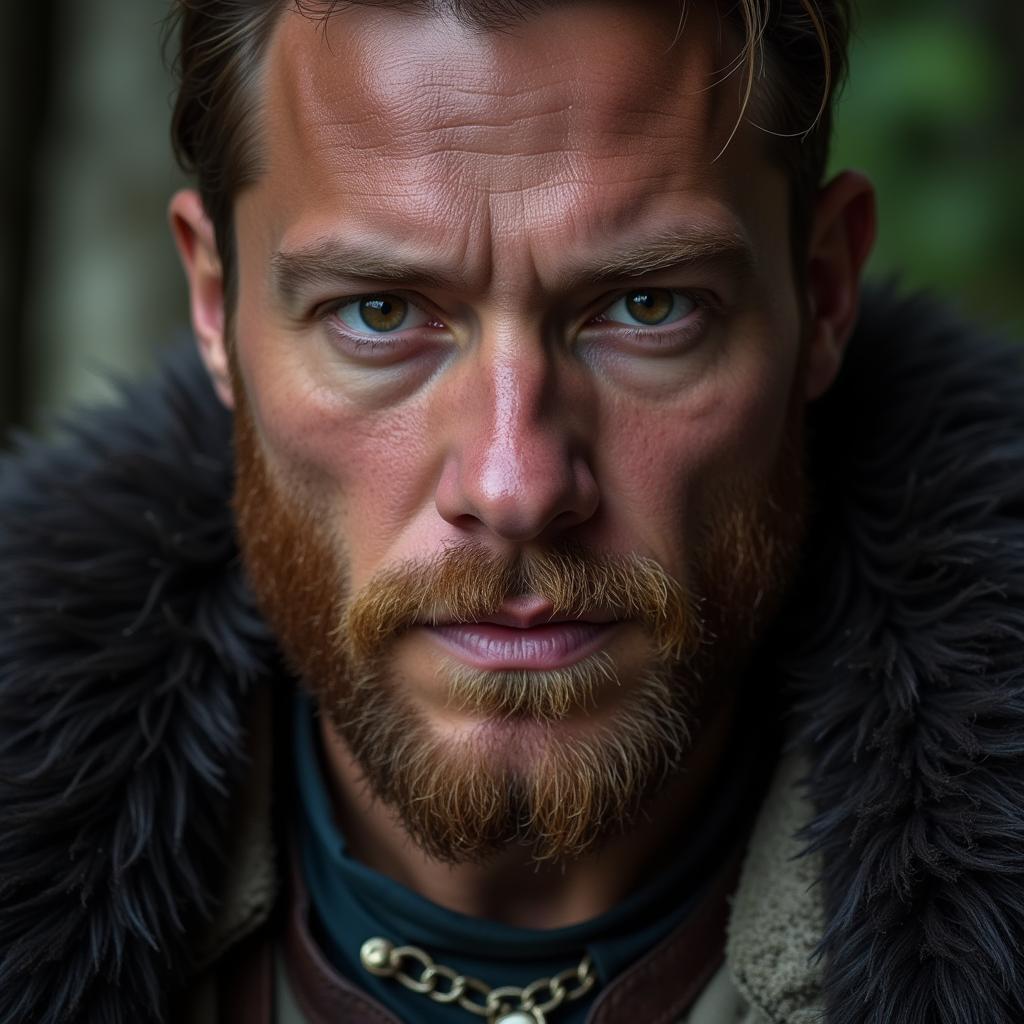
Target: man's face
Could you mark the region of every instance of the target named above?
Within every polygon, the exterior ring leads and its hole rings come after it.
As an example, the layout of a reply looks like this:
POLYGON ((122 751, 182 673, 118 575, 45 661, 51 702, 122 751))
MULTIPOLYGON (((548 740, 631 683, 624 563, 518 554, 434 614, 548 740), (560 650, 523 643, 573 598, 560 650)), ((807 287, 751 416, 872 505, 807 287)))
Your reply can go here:
MULTIPOLYGON (((591 3, 553 7, 500 34, 398 10, 355 7, 322 24, 293 13, 283 16, 269 47, 264 77, 263 173, 236 202, 239 296, 234 319, 240 530, 251 576, 284 646, 383 795, 401 806, 402 795, 490 773, 496 790, 518 793, 478 844, 430 838, 428 823, 404 820, 429 849, 457 859, 528 833, 536 811, 541 776, 567 775, 581 749, 598 765, 615 758, 612 743, 631 731, 651 750, 621 762, 621 773, 648 771, 626 800, 604 796, 597 816, 630 808, 679 762, 692 725, 723 703, 778 592, 799 533, 798 434, 802 410, 801 325, 789 232, 789 189, 760 132, 745 124, 731 141, 740 87, 735 78, 713 87, 734 55, 711 16, 694 7, 676 44, 677 20, 670 12, 591 3), (419 759, 416 780, 394 781, 395 757, 381 767, 378 748, 407 742, 398 761, 419 759), (387 728, 365 731, 372 716, 387 718, 387 728)), ((578 853, 607 823, 584 835, 551 850, 578 853)))

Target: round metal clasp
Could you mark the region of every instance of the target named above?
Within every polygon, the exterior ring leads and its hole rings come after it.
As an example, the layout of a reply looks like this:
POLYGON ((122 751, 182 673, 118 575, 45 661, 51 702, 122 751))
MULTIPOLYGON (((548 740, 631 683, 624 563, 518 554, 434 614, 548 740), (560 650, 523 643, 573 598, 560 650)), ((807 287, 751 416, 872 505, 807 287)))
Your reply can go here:
POLYGON ((518 1008, 494 1018, 494 1024, 546 1024, 544 1016, 539 1010, 535 1009, 529 1010, 518 1008))

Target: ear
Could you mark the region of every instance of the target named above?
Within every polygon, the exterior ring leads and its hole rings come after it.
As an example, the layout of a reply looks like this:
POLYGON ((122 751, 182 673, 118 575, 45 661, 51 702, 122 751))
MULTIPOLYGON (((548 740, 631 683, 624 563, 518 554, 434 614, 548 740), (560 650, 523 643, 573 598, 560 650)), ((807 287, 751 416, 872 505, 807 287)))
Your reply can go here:
POLYGON ((181 190, 174 195, 169 205, 168 215, 171 229, 187 279, 190 293, 191 320, 202 358, 219 398, 229 409, 234 407, 226 337, 226 309, 223 271, 216 244, 214 228, 205 211, 198 192, 194 190, 181 190))
POLYGON ((876 235, 876 212, 874 188, 869 180, 859 173, 848 171, 839 175, 820 191, 816 203, 810 235, 805 278, 810 321, 805 384, 806 398, 811 400, 821 396, 832 384, 840 368, 847 343, 854 329, 859 311, 861 275, 876 235))

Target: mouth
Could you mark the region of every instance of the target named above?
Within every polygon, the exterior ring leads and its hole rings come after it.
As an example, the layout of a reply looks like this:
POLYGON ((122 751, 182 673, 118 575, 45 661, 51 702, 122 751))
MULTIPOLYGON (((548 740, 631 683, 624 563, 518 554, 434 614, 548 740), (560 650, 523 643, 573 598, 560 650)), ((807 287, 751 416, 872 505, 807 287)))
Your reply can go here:
POLYGON ((446 651, 468 666, 489 671, 514 670, 550 670, 568 667, 600 650, 619 623, 609 615, 597 612, 570 619, 552 619, 552 608, 539 603, 507 602, 498 612, 478 621, 439 623, 424 627, 446 651))

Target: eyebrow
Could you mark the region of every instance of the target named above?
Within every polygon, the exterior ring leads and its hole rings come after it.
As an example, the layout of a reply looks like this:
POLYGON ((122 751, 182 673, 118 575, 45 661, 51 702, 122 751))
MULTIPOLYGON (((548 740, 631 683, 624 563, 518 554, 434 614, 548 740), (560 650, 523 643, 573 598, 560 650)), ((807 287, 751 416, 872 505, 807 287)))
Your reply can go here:
MULTIPOLYGON (((326 238, 289 251, 279 250, 271 256, 271 274, 275 289, 286 305, 297 305, 307 290, 351 280, 442 289, 450 285, 451 277, 432 268, 427 262, 406 258, 394 250, 363 241, 355 245, 340 238, 326 238)), ((633 279, 670 269, 715 265, 724 266, 737 276, 748 276, 756 267, 753 250, 745 238, 735 231, 693 227, 667 232, 623 245, 606 252, 590 263, 581 263, 560 277, 560 284, 567 289, 581 284, 602 284, 615 280, 633 279)))
POLYGON ((572 278, 585 280, 592 283, 604 283, 615 280, 638 278, 669 269, 724 266, 737 276, 746 277, 753 273, 756 263, 752 247, 743 235, 735 231, 701 227, 670 231, 623 245, 605 253, 596 261, 573 271, 572 278))
POLYGON ((438 288, 445 286, 445 278, 424 264, 403 257, 397 252, 368 243, 351 244, 339 238, 327 238, 289 251, 279 250, 271 256, 271 276, 276 291, 287 304, 295 304, 306 290, 346 280, 361 280, 438 288))

